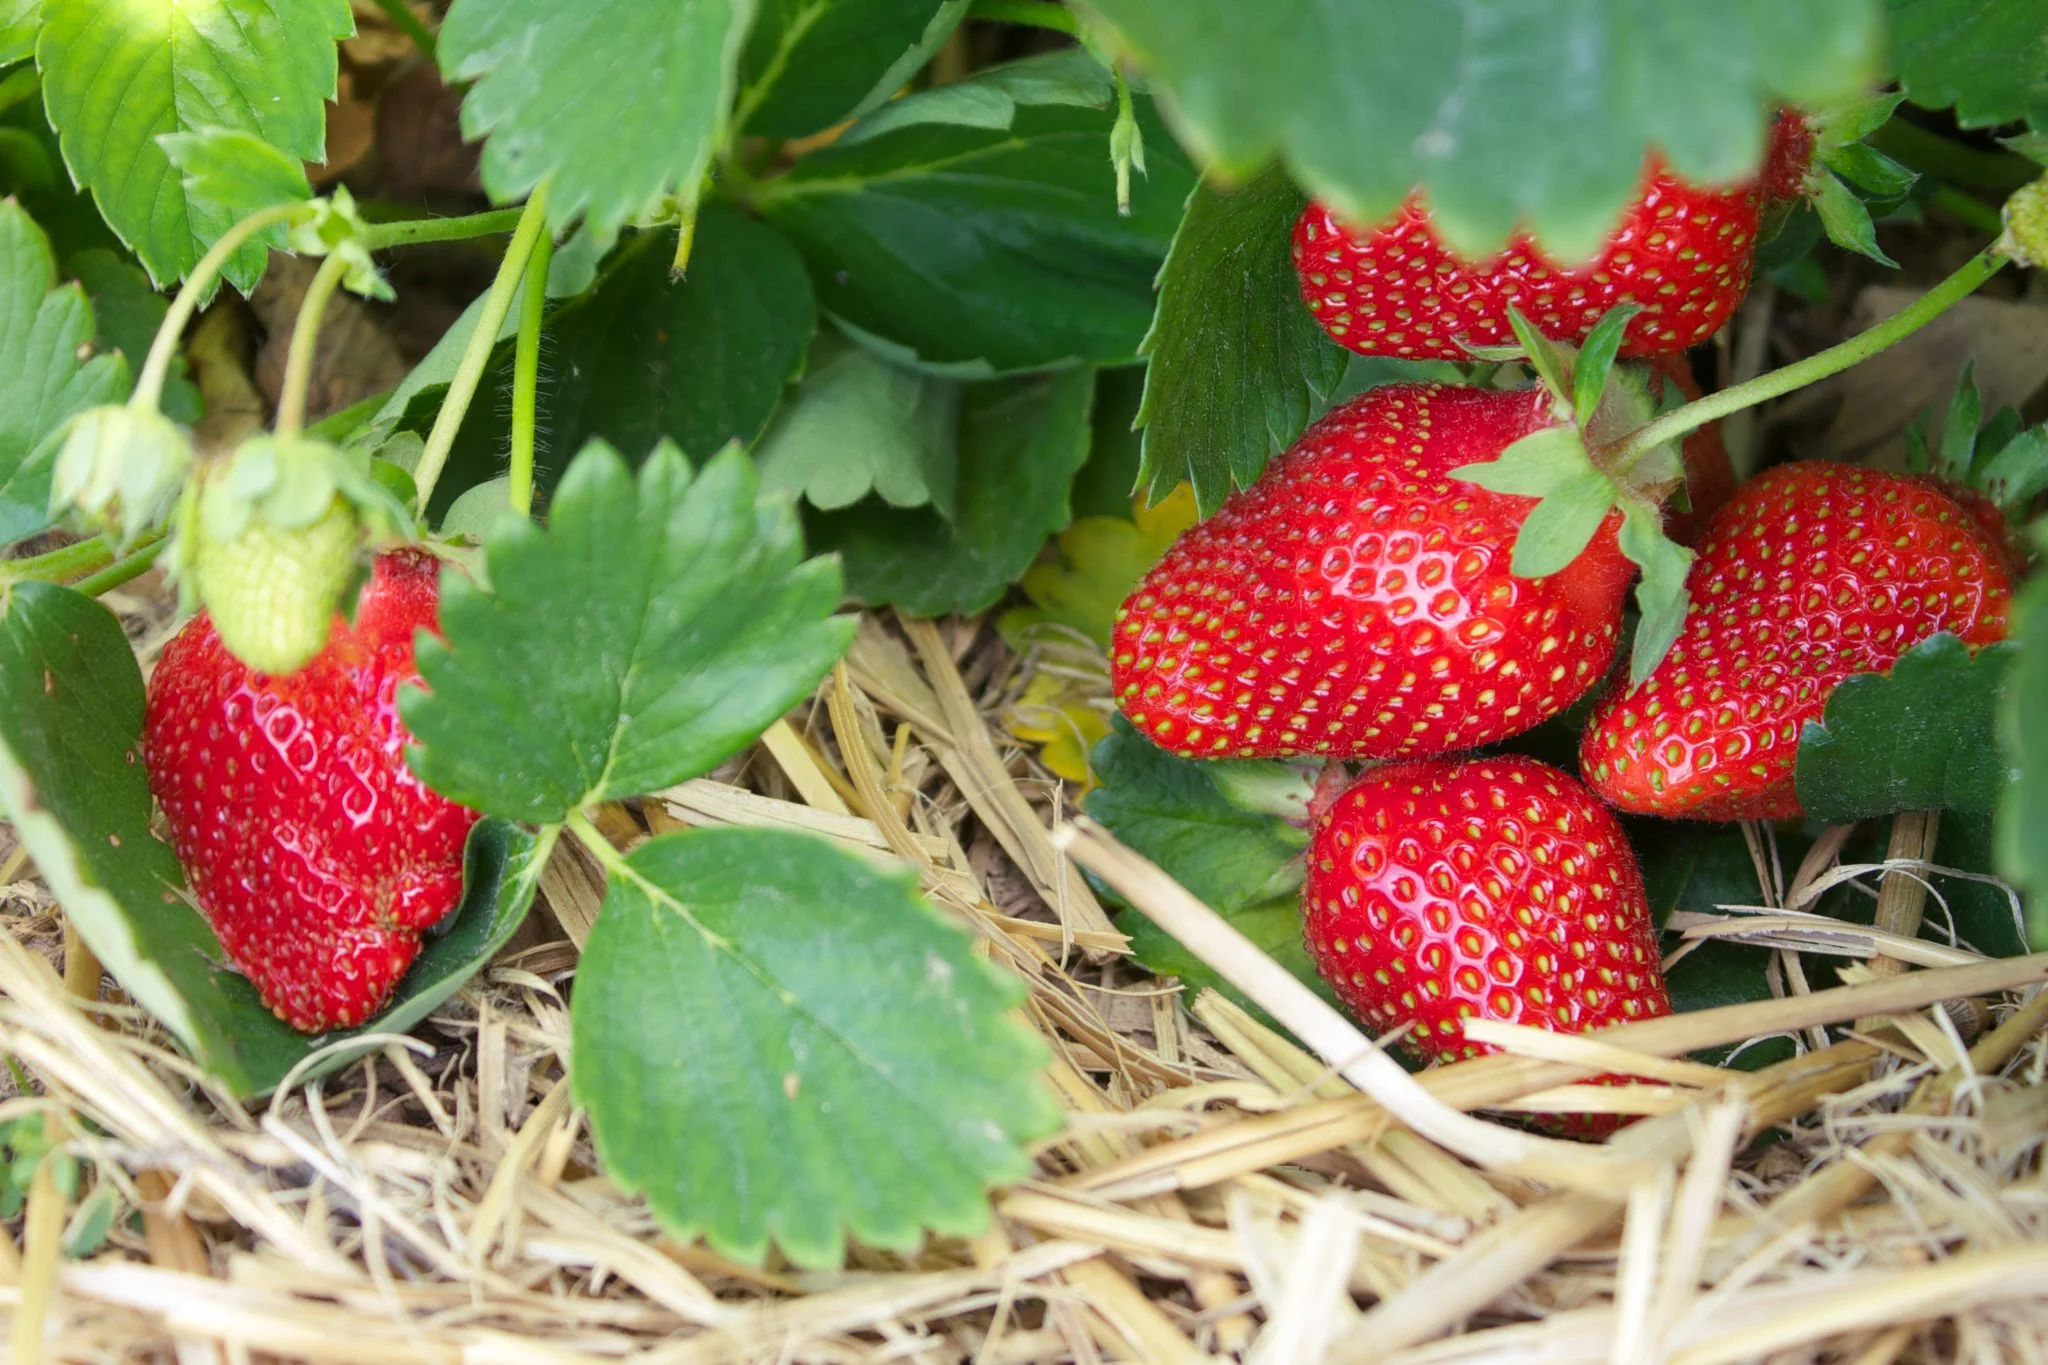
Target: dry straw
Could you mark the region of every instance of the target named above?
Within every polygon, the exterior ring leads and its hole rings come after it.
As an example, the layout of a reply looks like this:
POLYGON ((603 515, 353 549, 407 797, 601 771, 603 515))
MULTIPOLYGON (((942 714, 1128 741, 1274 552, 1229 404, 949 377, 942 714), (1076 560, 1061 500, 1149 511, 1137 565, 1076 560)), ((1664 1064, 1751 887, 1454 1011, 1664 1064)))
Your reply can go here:
POLYGON ((557 847, 530 930, 426 1026, 337 1074, 252 1109, 217 1094, 73 947, 31 867, 0 844, 10 935, 0 935, 0 1044, 33 1085, 0 1105, 0 1118, 36 1116, 88 1164, 77 1199, 38 1178, 13 1237, 0 1237, 0 1303, 15 1360, 511 1362, 1255 1361, 1600 1363, 2022 1361, 2048 1358, 2048 1195, 2040 1176, 2048 956, 1999 961, 1919 936, 1931 828, 1902 819, 1884 864, 1843 868, 1833 834, 1786 884, 1767 830, 1752 831, 1762 902, 1680 922, 1687 939, 1728 938, 1772 948, 1781 998, 1572 1037, 1488 1026, 1499 1054, 1413 1076, 1165 875, 1075 814, 1069 793, 1006 735, 1001 718, 1035 669, 978 622, 913 623, 869 616, 845 665, 750 753, 715 774, 597 818, 621 846, 676 827, 737 824, 795 828, 915 870, 927 896, 1029 986, 1027 1015, 1048 1041, 1068 1127, 1039 1148, 1036 1179, 998 1194, 989 1231, 903 1256, 857 1248, 841 1272, 740 1265, 671 1239, 602 1176, 568 1089, 567 989, 602 896, 602 872, 572 841, 557 847), (1189 1000, 1138 972, 1084 869, 1172 932, 1288 1033, 1214 992, 1189 1000), (1643 1115, 1603 1146, 1563 1142, 1502 1118, 1564 1107, 1643 1115), (1687 1054, 1774 1035, 1798 1040, 1798 1055, 1758 1072, 1719 1070, 1687 1054), (1815 890, 1847 879, 1880 898, 1874 930, 1811 914, 1815 890), (65 1234, 91 1198, 118 1202, 113 1232, 88 1260, 63 1257, 65 1234), (1621 1087, 1581 1084, 1611 1072, 1640 1078, 1621 1087))

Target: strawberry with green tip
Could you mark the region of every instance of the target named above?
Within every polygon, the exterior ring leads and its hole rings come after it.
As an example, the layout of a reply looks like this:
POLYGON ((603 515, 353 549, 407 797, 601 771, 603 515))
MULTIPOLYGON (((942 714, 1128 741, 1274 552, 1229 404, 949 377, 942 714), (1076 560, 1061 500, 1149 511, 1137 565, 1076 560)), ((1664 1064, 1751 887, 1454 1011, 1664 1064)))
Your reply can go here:
POLYGON ((1597 519, 1583 551, 1544 577, 1520 577, 1512 569, 1516 542, 1535 499, 1480 488, 1452 471, 1493 460, 1520 439, 1559 422, 1550 393, 1397 383, 1373 389, 1328 414, 1214 516, 1185 532, 1118 613, 1111 649, 1113 693, 1132 723, 1163 747, 1187 757, 1404 757, 1475 747, 1527 730, 1568 707, 1601 679, 1613 657, 1631 567, 1617 546, 1618 512, 1597 519))
POLYGON ((1671 1006, 1641 873, 1618 821, 1581 782, 1532 758, 1511 756, 1410 761, 1372 768, 1314 819, 1303 900, 1305 940, 1318 971, 1359 1018, 1383 1034, 1408 1025, 1405 1043, 1427 1061, 1456 1060, 1492 1050, 1465 1037, 1465 1023, 1476 1018, 1573 1033, 1668 1014, 1671 1006))
POLYGON ((399 688, 416 681, 414 636, 437 625, 438 562, 421 551, 380 555, 351 622, 334 615, 327 644, 312 662, 285 677, 254 672, 227 650, 207 613, 194 617, 166 646, 148 685, 144 758, 195 901, 235 965, 253 982, 267 1007, 295 1028, 314 1033, 361 1024, 379 1011, 419 951, 422 933, 458 906, 462 890, 465 840, 477 816, 422 786, 403 760, 409 737, 396 709, 399 688))
POLYGON ((1795 785, 1797 751, 1805 723, 1820 718, 1832 688, 1850 674, 1887 671, 1903 652, 1941 631, 1953 632, 1972 648, 2003 639, 2013 586, 2009 563, 1977 518, 1929 480, 1815 460, 1776 467, 1744 486, 1710 523, 1686 583, 1692 604, 1676 643, 1639 684, 1619 683, 1597 706, 1580 742, 1584 777, 1602 797, 1623 809, 1653 815, 1721 820, 1797 818, 1801 813, 1795 785))
POLYGON ((1304 301, 1334 342, 1362 355, 1468 360, 1472 348, 1514 345, 1507 310, 1518 307, 1553 341, 1582 340, 1610 309, 1633 302, 1643 310, 1629 323, 1620 354, 1635 357, 1685 350, 1719 332, 1747 293, 1766 194, 1802 183, 1801 153, 1811 156, 1812 140, 1800 118, 1780 119, 1758 176, 1730 186, 1702 186, 1679 179, 1654 155, 1648 158, 1638 192, 1593 259, 1572 265, 1552 258, 1524 233, 1482 262, 1462 260, 1438 235, 1429 209, 1417 194, 1390 220, 1361 229, 1343 223, 1322 202, 1310 203, 1295 224, 1292 250, 1304 301))

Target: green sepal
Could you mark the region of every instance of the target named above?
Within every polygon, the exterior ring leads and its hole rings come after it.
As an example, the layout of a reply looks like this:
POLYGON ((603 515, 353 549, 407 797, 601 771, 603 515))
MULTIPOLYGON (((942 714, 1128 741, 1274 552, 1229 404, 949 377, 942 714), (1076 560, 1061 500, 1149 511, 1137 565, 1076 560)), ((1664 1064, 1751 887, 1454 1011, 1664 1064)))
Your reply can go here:
POLYGON ((1978 431, 1982 416, 1981 398, 1974 381, 1974 359, 1968 359, 1962 368, 1945 413, 1936 464, 1940 477, 1957 482, 1967 482, 1974 466, 1978 431))
POLYGON ((1566 349, 1543 335, 1517 308, 1511 306, 1507 309, 1509 322, 1529 363, 1536 371, 1545 388, 1563 405, 1570 405, 1572 391, 1570 383, 1571 359, 1566 349))
POLYGON ((1893 198, 1904 194, 1919 178, 1917 174, 1893 159, 1864 144, 1852 143, 1827 148, 1820 152, 1817 159, 1844 180, 1865 190, 1880 198, 1893 198))
POLYGON ((1529 511, 1516 538, 1511 566, 1515 576, 1538 579, 1563 570, 1583 553, 1620 494, 1608 475, 1592 469, 1563 483, 1529 511))
POLYGON ((1665 536, 1657 508, 1633 498, 1623 503, 1624 520, 1617 540, 1622 553, 1642 570, 1635 592, 1640 618, 1630 660, 1630 682, 1636 685, 1647 679, 1670 650, 1682 628, 1690 601, 1685 582, 1695 554, 1665 536))
POLYGON ((1877 244, 1874 225, 1868 208, 1843 181, 1830 172, 1822 171, 1810 176, 1807 183, 1809 194, 1829 239, 1842 248, 1863 255, 1888 267, 1897 268, 1898 263, 1883 252, 1877 244))
POLYGON ((162 521, 183 488, 194 457, 193 443, 185 431, 155 409, 107 403, 79 413, 67 430, 52 471, 51 506, 58 513, 74 509, 116 531, 123 546, 129 544, 162 521))
POLYGON ((1859 142, 1889 121, 1906 96, 1903 92, 1889 92, 1861 99, 1833 104, 1808 112, 1806 118, 1818 144, 1825 147, 1859 142))
POLYGON ((1590 423, 1604 393, 1628 325, 1644 308, 1635 302, 1624 302, 1607 311, 1588 333, 1572 365, 1572 392, 1575 420, 1582 427, 1590 423))
POLYGON ((1460 479, 1496 493, 1544 499, 1566 483, 1595 471, 1577 427, 1561 424, 1543 428, 1514 441, 1495 460, 1459 466, 1448 471, 1450 477, 1460 479))

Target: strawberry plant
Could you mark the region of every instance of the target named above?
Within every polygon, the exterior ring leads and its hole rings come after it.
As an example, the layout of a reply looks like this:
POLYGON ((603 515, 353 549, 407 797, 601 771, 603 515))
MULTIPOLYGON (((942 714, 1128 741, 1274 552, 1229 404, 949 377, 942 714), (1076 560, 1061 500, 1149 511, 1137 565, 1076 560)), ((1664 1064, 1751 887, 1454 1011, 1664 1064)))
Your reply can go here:
MULTIPOLYGON (((636 1271, 562 1247, 723 1331, 729 1307, 690 1276, 737 1267, 774 1289, 878 1255, 987 1265, 1015 1243, 991 1211, 1126 1159, 1209 1100, 1139 1121, 1147 1078, 1200 1074, 1239 1102, 1245 1076, 1173 1046, 1175 1007, 1160 996, 1151 1072, 1085 1012, 1166 979, 1223 992, 1355 1074, 1299 1022, 1329 1004, 1424 1065, 1482 1059, 1520 1024, 1573 1033, 1808 991, 1797 955, 1840 925, 1884 971, 2048 950, 2048 372, 1992 328, 2048 329, 2048 28, 2032 0, 1868 0, 1711 6, 1055 0, 28 0, 0 18, 0 793, 13 869, 60 909, 73 961, 103 965, 134 1029, 161 1029, 190 1082, 248 1126, 344 1073, 465 1029, 502 1062, 490 991, 517 988, 560 1021, 559 1136, 479 1130, 477 1159, 602 1183, 669 1239, 636 1271), (1084 814, 1235 928, 1289 990, 1261 991, 1115 878, 1064 861, 1059 829, 1084 814), (1843 449, 1826 404, 1880 408, 1903 392, 1881 451, 1843 449), (1931 884, 1943 917, 1868 897, 1857 868, 1931 884), (1745 937, 1726 907, 1807 917, 1745 937)), ((1 1216, 79 1165, 50 1121, 0 1115, 14 1165, 1 1216)), ((72 1252, 116 1238, 125 1139, 98 1146, 72 1252)), ((1156 1280, 1153 1244, 1055 1220, 1031 1228, 1116 1251, 1156 1280)), ((1532 1172, 1584 1172, 1549 1136, 1512 1133, 1532 1172)), ((1187 1292, 1202 1331, 1236 1314, 1228 1278, 1187 1292)), ((512 1215, 502 1191, 461 1264, 485 1266, 512 1215)))

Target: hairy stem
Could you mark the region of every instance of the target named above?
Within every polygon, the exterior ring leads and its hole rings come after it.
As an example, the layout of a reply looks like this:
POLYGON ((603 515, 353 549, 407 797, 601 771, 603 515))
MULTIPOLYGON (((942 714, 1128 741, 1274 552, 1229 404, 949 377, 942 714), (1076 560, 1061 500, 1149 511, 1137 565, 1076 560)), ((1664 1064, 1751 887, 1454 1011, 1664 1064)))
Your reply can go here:
POLYGON ((1677 440, 1706 424, 1819 381, 1855 365, 1912 334, 1979 287, 2005 264, 2006 259, 1993 248, 1987 248, 1912 304, 1872 328, 1812 356, 1680 407, 1642 427, 1616 450, 1613 461, 1624 469, 1648 451, 1677 440))
POLYGON ((168 541, 160 534, 156 539, 145 544, 73 585, 75 590, 86 595, 95 597, 129 582, 147 570, 164 550, 168 541))
POLYGON ((309 285, 294 323, 288 351, 275 427, 279 437, 296 437, 303 427, 307 403, 307 393, 323 315, 349 264, 337 250, 325 258, 309 285))
POLYGON ((112 562, 115 557, 112 538, 99 536, 60 547, 35 556, 0 563, 0 582, 64 582, 80 574, 92 572, 112 562))
POLYGON ((547 184, 544 180, 528 201, 498 271, 427 440, 414 476, 418 490, 418 510, 425 512, 436 483, 446 463, 462 421, 473 398, 536 243, 544 230, 547 184))
POLYGON ((511 419, 508 502, 521 517, 531 516, 535 468, 537 389, 541 334, 547 301, 546 285, 553 252, 552 238, 542 233, 529 259, 515 351, 511 419))
POLYGON ((1073 12, 1054 0, 973 0, 968 13, 968 18, 1036 27, 1076 36, 1080 30, 1073 12))
POLYGON ((303 200, 261 209, 238 222, 219 238, 194 267, 171 304, 157 332, 129 403, 137 409, 157 409, 178 342, 205 294, 228 261, 243 244, 270 227, 307 211, 309 207, 303 200))
POLYGON ((435 217, 399 220, 369 225, 362 233, 362 241, 368 249, 375 251, 399 246, 466 239, 514 231, 521 223, 523 208, 513 208, 453 217, 435 217))

